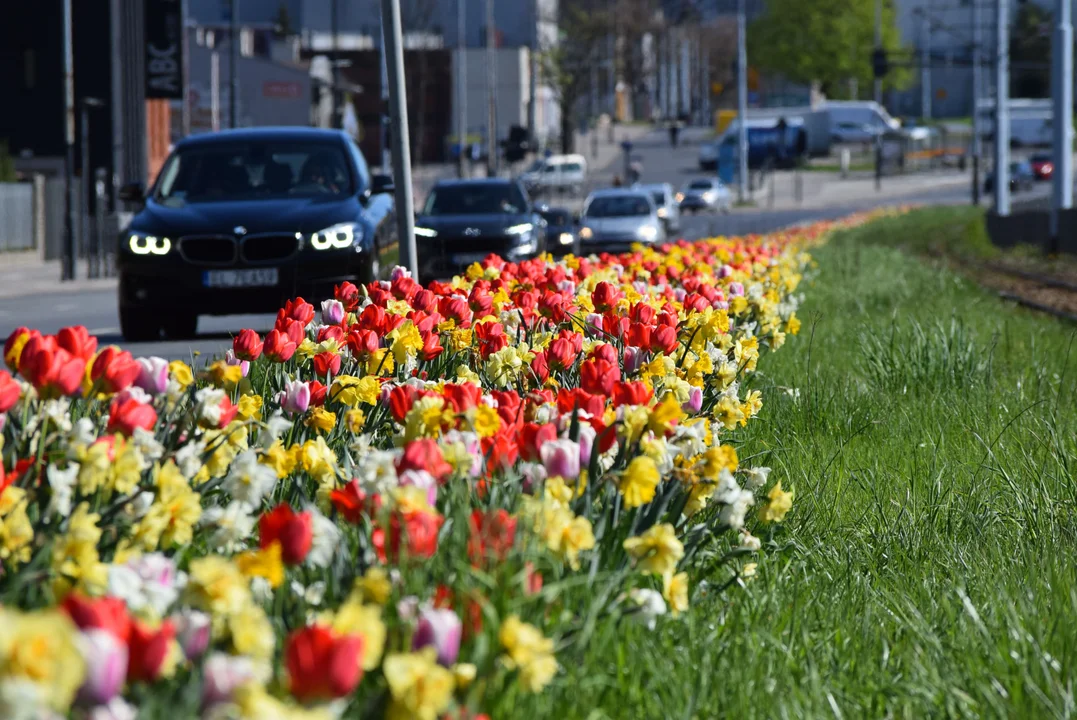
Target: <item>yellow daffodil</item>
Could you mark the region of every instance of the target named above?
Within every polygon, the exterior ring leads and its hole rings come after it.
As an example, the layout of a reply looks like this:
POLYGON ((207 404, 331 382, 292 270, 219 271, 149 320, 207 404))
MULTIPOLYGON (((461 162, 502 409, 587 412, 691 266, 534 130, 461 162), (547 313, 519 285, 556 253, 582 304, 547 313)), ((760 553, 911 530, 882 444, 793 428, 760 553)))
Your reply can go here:
POLYGON ((642 572, 660 575, 672 573, 684 554, 684 546, 678 538, 672 525, 668 523, 663 523, 651 527, 640 536, 629 538, 624 541, 623 546, 627 553, 638 562, 638 567, 642 572))
POLYGON ((674 616, 687 610, 689 606, 688 595, 688 578, 687 573, 682 572, 675 574, 666 574, 663 578, 663 597, 667 602, 670 610, 674 616))
POLYGON ((760 509, 760 517, 763 522, 781 522, 791 508, 794 496, 793 491, 783 491, 780 480, 771 490, 768 494, 769 502, 760 509))
POLYGON ((388 654, 383 665, 383 673, 390 690, 392 700, 387 716, 391 720, 436 720, 450 705, 455 684, 453 676, 449 670, 438 665, 434 648, 428 647, 418 652, 388 654))
POLYGON ((264 578, 272 588, 276 589, 283 583, 285 576, 285 570, 282 558, 281 546, 279 542, 274 542, 264 549, 248 551, 237 556, 235 560, 236 566, 243 575, 248 578, 259 577, 264 578))
POLYGON ((534 693, 540 692, 553 678, 557 671, 557 663, 554 654, 554 644, 552 640, 543 636, 540 630, 532 625, 522 622, 518 616, 512 615, 502 623, 499 633, 499 640, 505 652, 501 659, 505 666, 519 671, 519 682, 526 691, 534 693))
POLYGON ((79 644, 79 632, 67 614, 58 609, 23 613, 0 606, 0 674, 7 683, 26 683, 36 696, 36 700, 40 705, 66 715, 85 676, 86 666, 79 644))
POLYGON ((628 509, 636 508, 649 502, 654 498, 656 490, 661 478, 654 460, 645 456, 639 456, 632 460, 622 475, 618 486, 624 499, 624 506, 628 509))
POLYGON ((307 426, 324 433, 328 433, 335 428, 337 420, 336 414, 327 410, 323 407, 315 407, 310 412, 305 421, 307 426))

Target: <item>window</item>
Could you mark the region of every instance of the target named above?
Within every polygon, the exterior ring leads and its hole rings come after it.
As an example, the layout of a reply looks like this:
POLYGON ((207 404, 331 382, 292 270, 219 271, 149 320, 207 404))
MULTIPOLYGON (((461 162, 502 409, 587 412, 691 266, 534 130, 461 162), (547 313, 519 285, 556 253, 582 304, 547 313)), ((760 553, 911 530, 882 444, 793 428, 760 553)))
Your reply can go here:
POLYGON ((707 190, 712 189, 712 183, 707 180, 697 180, 691 182, 688 187, 689 189, 694 190, 707 190))
POLYGON ((189 147, 172 154, 166 162, 154 195, 163 204, 180 205, 190 202, 249 200, 294 197, 340 197, 356 193, 355 186, 343 148, 336 143, 293 141, 215 143, 189 147))
POLYGON ((648 216, 653 212, 646 196, 638 195, 609 195, 594 198, 586 210, 586 217, 598 219, 603 218, 630 217, 648 216))
POLYGON ((428 197, 424 210, 425 215, 478 215, 501 214, 518 215, 526 211, 527 205, 526 200, 515 184, 473 183, 462 183, 435 187, 428 197))

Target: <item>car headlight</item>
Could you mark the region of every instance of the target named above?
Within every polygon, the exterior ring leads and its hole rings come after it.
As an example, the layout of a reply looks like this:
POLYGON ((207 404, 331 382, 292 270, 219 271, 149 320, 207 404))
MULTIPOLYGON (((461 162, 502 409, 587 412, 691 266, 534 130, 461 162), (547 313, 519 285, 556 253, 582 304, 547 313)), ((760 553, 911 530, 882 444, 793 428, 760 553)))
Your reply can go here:
POLYGON ((435 229, 423 227, 415 227, 414 231, 417 236, 432 238, 437 237, 438 233, 435 229))
POLYGON ((315 250, 343 249, 351 247, 357 239, 362 239, 363 235, 361 227, 355 223, 341 223, 315 233, 311 236, 311 245, 315 250))
POLYGON ((676 201, 679 203, 683 201, 685 197, 684 193, 682 192, 678 192, 675 197, 676 197, 676 201))
POLYGON ((506 229, 505 232, 508 235, 524 235, 528 233, 533 229, 533 225, 530 223, 517 224, 506 229))
POLYGON ((593 235, 593 231, 588 227, 583 227, 580 231, 580 238, 584 240, 592 239, 593 235))
POLYGON ((657 209, 657 216, 660 218, 666 218, 668 214, 666 207, 662 207, 657 209))
POLYGON ((143 233, 133 232, 129 234, 128 245, 132 253, 139 255, 167 255, 172 246, 171 240, 166 237, 151 235, 143 233))
POLYGON ((651 225, 645 225, 638 230, 638 234, 641 239, 645 241, 652 242, 656 239, 658 232, 656 227, 651 225))
POLYGON ((707 190, 709 191, 704 192, 702 198, 707 202, 712 202, 717 198, 716 192, 712 190, 707 190))
POLYGON ((561 245, 570 245, 573 241, 573 237, 571 233, 566 233, 564 232, 559 235, 559 241, 561 245))

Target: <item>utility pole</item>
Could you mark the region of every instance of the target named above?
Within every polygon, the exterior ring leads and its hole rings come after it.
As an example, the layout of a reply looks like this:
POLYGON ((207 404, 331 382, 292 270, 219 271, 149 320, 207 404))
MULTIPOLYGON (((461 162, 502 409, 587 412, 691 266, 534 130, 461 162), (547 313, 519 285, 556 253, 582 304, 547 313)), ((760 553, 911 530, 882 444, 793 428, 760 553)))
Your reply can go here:
POLYGON ((214 133, 220 130, 220 53, 215 49, 211 51, 210 76, 211 128, 214 133))
POLYGON ((410 271, 414 278, 418 277, 417 253, 414 230, 414 214, 404 67, 400 0, 381 0, 384 39, 386 48, 390 93, 390 108, 393 125, 397 129, 392 138, 392 150, 394 171, 397 228, 401 265, 410 271))
POLYGON ((738 0, 737 9, 738 55, 737 63, 738 103, 738 197, 741 203, 747 201, 749 192, 748 179, 748 149, 747 126, 747 70, 746 31, 746 17, 745 0, 738 0))
POLYGON ((64 244, 62 280, 75 280, 76 254, 74 211, 74 178, 75 110, 71 0, 64 0, 63 5, 64 77, 65 141, 65 168, 64 244))
POLYGON ((331 93, 331 127, 336 128, 342 127, 339 103, 340 74, 339 61, 339 29, 338 0, 330 0, 331 26, 331 74, 333 86, 331 93))
POLYGON ((1055 253, 1059 251, 1061 211, 1072 208, 1073 188, 1073 51, 1072 0, 1057 0, 1056 25, 1052 53, 1053 65, 1052 78, 1054 85, 1052 93, 1053 103, 1054 166, 1053 177, 1053 199, 1050 220, 1050 250, 1055 253))
POLYGON ((996 20, 997 40, 997 53, 995 61, 996 79, 996 100, 995 113, 993 190, 995 201, 995 211, 998 216, 1010 216, 1009 161, 1010 128, 1008 111, 1009 97, 1009 55, 1008 12, 1006 0, 996 0, 997 16, 996 20))
POLYGON ((458 163, 458 173, 460 178, 465 178, 467 174, 467 138, 468 134, 467 111, 468 90, 467 85, 467 53, 466 32, 467 28, 466 17, 467 0, 457 0, 458 63, 457 74, 457 115, 459 152, 458 163))
POLYGON ((539 51, 539 13, 538 0, 529 0, 530 19, 529 82, 528 111, 528 135, 531 146, 529 148, 533 153, 537 152, 536 131, 536 119, 537 81, 539 73, 538 55, 539 51))
POLYGON ((498 173, 497 102, 496 32, 493 0, 486 0, 485 14, 486 18, 487 85, 488 105, 487 132, 487 177, 496 177, 498 173))
MULTIPOLYGON (((882 49, 882 26, 883 0, 875 0, 874 45, 876 50, 882 49)), ((882 77, 874 77, 874 101, 881 105, 882 103, 882 77)))
POLYGON ((609 101, 608 110, 611 122, 611 129, 610 140, 613 141, 612 124, 616 116, 616 22, 613 1, 608 2, 608 15, 613 28, 608 37, 608 50, 607 91, 609 94, 609 101))
MULTIPOLYGON (((380 124, 381 168, 383 173, 388 173, 391 163, 389 141, 390 120, 388 116, 389 90, 387 60, 385 16, 383 12, 380 19, 382 31, 382 39, 380 45, 380 93, 381 101, 380 124)), ((333 0, 335 5, 337 0, 333 0)))
POLYGON ((931 23, 926 11, 921 9, 920 13, 921 25, 920 37, 921 41, 920 65, 921 75, 921 120, 929 120, 932 115, 932 108, 930 66, 931 23))
POLYGON ((240 53, 240 43, 238 19, 239 0, 228 0, 231 9, 230 22, 230 128, 238 128, 238 68, 240 53))
POLYGON ((982 128, 979 110, 979 106, 981 83, 981 42, 979 0, 971 0, 972 46, 971 50, 972 66, 972 119, 972 204, 977 207, 980 202, 980 170, 982 151, 982 128))
POLYGON ((183 93, 181 117, 183 138, 191 134, 191 118, 192 114, 190 92, 190 57, 188 21, 188 0, 181 0, 181 14, 183 67, 182 71, 183 93))

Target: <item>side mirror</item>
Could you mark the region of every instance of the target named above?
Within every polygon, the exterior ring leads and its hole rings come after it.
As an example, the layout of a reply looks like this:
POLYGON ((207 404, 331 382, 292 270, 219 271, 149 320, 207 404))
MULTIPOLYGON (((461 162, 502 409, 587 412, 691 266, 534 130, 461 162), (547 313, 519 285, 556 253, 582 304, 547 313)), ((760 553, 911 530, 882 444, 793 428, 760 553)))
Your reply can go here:
POLYGON ((144 190, 141 182, 132 182, 124 185, 118 190, 118 199, 126 203, 140 203, 144 201, 144 190))
POLYGON ((391 175, 383 174, 375 174, 372 178, 372 185, 370 191, 372 195, 392 193, 395 191, 395 186, 394 181, 391 175))

